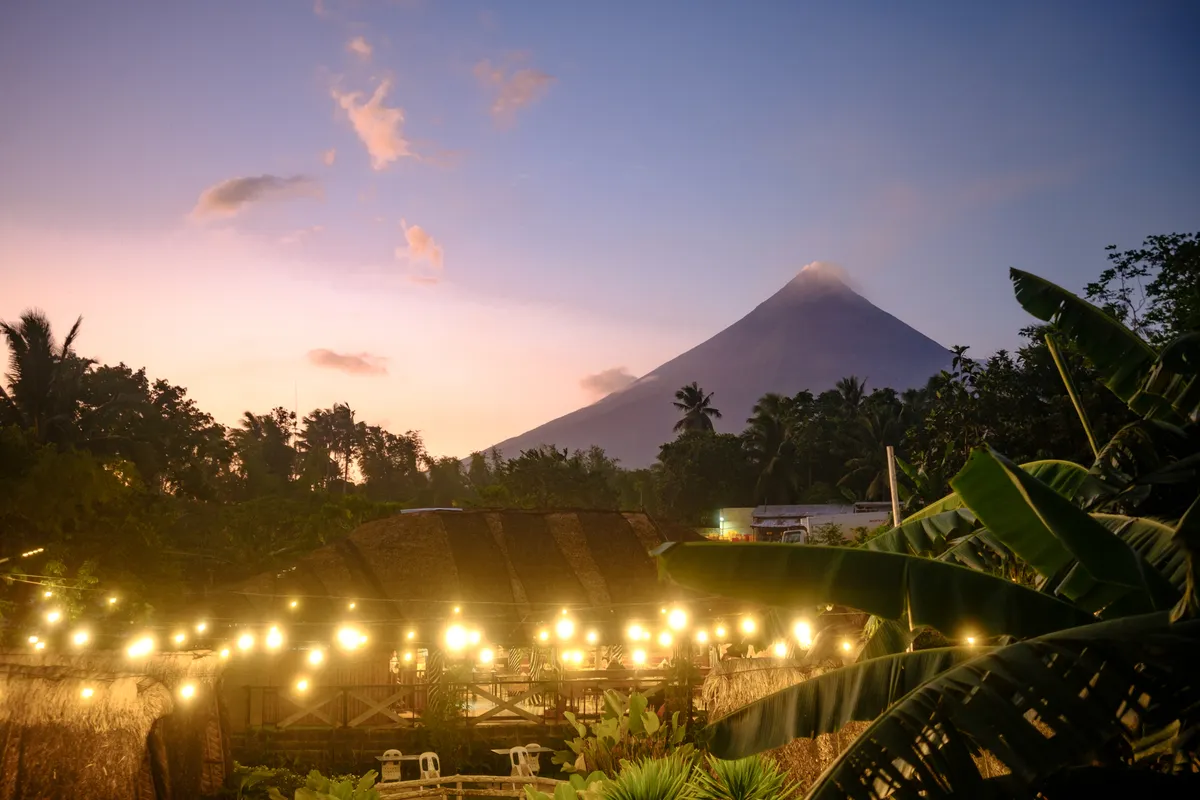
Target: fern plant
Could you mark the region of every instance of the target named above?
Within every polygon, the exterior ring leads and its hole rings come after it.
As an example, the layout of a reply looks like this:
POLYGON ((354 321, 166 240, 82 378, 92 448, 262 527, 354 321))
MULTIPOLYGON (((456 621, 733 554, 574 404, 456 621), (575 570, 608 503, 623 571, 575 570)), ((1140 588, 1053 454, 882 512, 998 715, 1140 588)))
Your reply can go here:
POLYGON ((707 769, 695 768, 691 782, 691 800, 788 800, 798 795, 799 785, 790 781, 774 761, 760 755, 737 760, 722 760, 709 755, 707 761, 707 769))

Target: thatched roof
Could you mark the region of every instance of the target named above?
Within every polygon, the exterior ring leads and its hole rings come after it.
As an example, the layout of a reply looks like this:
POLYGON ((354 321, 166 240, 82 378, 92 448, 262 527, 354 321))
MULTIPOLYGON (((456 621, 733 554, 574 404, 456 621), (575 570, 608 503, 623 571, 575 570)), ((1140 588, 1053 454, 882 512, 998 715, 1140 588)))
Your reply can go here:
MULTIPOLYGON (((219 669, 216 658, 183 654, 164 654, 133 662, 119 654, 105 652, 74 655, 21 653, 0 653, 0 800, 73 796, 96 798, 155 798, 167 793, 166 766, 153 771, 148 744, 157 722, 176 711, 180 703, 173 691, 187 682, 196 685, 195 704, 207 707, 214 702, 212 688, 219 669)), ((209 783, 225 778, 221 767, 209 783)))
POLYGON ((569 606, 592 624, 620 626, 628 616, 677 598, 693 597, 683 590, 661 582, 649 551, 668 541, 699 540, 692 530, 655 521, 645 514, 595 511, 542 512, 515 510, 407 513, 363 525, 342 540, 305 555, 288 568, 255 577, 209 594, 205 611, 211 619, 256 622, 277 618, 292 624, 326 624, 345 619, 348 604, 354 601, 356 620, 420 621, 444 618, 452 605, 461 605, 464 616, 482 624, 497 641, 525 639, 532 628, 569 606), (300 603, 293 613, 288 606, 294 598, 300 603))

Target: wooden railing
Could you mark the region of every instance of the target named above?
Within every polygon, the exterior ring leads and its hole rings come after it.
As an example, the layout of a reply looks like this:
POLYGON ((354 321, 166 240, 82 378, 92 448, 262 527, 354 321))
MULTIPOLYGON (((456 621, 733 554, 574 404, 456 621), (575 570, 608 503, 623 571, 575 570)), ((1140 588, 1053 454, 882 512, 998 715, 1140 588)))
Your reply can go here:
MULTIPOLYGON (((456 709, 461 709, 461 720, 465 725, 508 724, 554 725, 563 721, 568 710, 581 720, 597 719, 604 710, 604 693, 610 689, 626 694, 635 691, 652 695, 669 693, 675 706, 686 706, 688 711, 700 708, 699 684, 687 687, 666 686, 663 674, 646 671, 633 677, 597 675, 539 682, 513 678, 447 684, 444 688, 456 709)), ((246 686, 247 728, 364 728, 416 726, 429 706, 431 686, 423 684, 316 686, 302 693, 285 686, 246 686)))
POLYGON ((381 798, 392 800, 417 800, 421 798, 444 797, 466 798, 485 797, 499 797, 526 798, 524 786, 531 785, 552 796, 559 781, 547 778, 470 775, 456 775, 445 777, 392 783, 376 784, 381 798))

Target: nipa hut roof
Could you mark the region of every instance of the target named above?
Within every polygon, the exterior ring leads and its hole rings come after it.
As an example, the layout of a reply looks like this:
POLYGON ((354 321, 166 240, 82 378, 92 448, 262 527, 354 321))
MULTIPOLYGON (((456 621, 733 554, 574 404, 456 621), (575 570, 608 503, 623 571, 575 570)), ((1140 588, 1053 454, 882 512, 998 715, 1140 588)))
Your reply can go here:
POLYGON ((594 625, 622 625, 631 615, 657 613, 657 605, 696 596, 661 582, 650 551, 667 541, 699 540, 692 530, 655 521, 646 514, 597 511, 548 512, 509 510, 406 513, 363 525, 342 540, 309 553, 284 570, 263 574, 210 594, 205 611, 213 618, 259 622, 285 615, 288 623, 326 624, 344 620, 349 602, 354 602, 357 621, 400 620, 415 622, 445 618, 451 605, 461 605, 464 617, 483 625, 498 642, 526 640, 534 626, 553 618, 563 606, 594 625), (299 601, 294 613, 287 608, 293 598, 299 601))

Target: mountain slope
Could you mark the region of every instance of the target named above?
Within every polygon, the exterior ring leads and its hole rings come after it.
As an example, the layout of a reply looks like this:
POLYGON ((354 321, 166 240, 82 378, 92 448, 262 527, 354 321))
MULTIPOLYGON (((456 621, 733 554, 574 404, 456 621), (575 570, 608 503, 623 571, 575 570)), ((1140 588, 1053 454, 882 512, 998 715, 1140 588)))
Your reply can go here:
POLYGON ((951 352, 866 300, 830 274, 807 268, 778 292, 740 320, 704 342, 664 364, 621 391, 496 445, 503 455, 514 458, 520 451, 546 443, 573 450, 598 445, 627 468, 647 467, 655 461, 661 444, 675 438, 672 429, 681 414, 672 404, 675 391, 694 380, 707 392, 714 392, 713 403, 724 415, 716 424, 717 431, 740 432, 756 401, 767 392, 793 394, 806 388, 815 394, 833 387, 838 379, 852 374, 868 380, 868 389, 889 386, 898 390, 921 386, 933 375, 951 364, 951 352))

